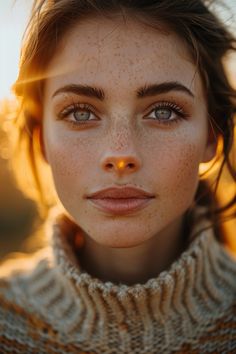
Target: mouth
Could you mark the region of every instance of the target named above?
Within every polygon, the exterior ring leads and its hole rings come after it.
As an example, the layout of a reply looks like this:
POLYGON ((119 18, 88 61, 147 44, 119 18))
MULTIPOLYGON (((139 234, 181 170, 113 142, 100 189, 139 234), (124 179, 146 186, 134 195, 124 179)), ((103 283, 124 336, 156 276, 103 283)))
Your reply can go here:
POLYGON ((103 212, 115 215, 125 215, 133 213, 146 207, 155 197, 155 196, 148 192, 140 189, 128 187, 119 188, 115 188, 110 188, 98 191, 86 197, 96 208, 103 211, 103 212))

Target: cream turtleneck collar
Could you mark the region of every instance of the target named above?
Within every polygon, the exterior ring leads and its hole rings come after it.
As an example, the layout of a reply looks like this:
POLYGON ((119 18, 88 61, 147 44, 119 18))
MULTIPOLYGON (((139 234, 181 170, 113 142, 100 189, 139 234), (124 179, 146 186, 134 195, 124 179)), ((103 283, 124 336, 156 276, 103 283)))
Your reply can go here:
POLYGON ((155 278, 150 279, 144 284, 137 284, 130 286, 105 282, 92 277, 81 269, 71 247, 67 241, 57 218, 50 227, 50 238, 51 246, 44 250, 44 255, 33 272, 18 281, 18 286, 27 290, 27 303, 31 305, 31 311, 38 313, 59 332, 60 339, 65 343, 81 343, 81 347, 99 353, 166 353, 181 348, 183 343, 197 343, 201 335, 214 326, 214 322, 226 313, 235 300, 236 290, 236 264, 221 244, 216 241, 212 229, 205 230, 191 243, 189 247, 172 265, 168 270, 161 273, 155 278))

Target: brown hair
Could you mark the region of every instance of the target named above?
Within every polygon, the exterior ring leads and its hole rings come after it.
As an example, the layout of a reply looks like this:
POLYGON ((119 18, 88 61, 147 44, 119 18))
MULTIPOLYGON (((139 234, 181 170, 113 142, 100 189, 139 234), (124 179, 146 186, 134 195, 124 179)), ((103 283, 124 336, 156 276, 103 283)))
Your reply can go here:
MULTIPOLYGON (((210 179, 201 179, 194 203, 202 205, 208 205, 208 211, 214 222, 220 220, 219 215, 235 205, 236 199, 235 195, 221 207, 216 202, 215 194, 224 168, 235 182, 236 178, 236 172, 230 158, 233 142, 234 124, 233 119, 236 105, 235 101, 236 93, 230 84, 227 77, 223 62, 225 55, 230 51, 235 49, 235 39, 211 9, 213 1, 201 0, 36 0, 33 7, 32 14, 24 39, 24 43, 21 56, 19 77, 15 84, 14 89, 20 103, 20 111, 15 120, 15 125, 17 133, 15 155, 16 167, 24 160, 28 167, 28 171, 33 189, 23 187, 26 193, 38 201, 40 205, 44 207, 45 216, 52 203, 48 198, 48 193, 45 189, 44 181, 39 172, 39 164, 44 162, 40 157, 41 107, 46 68, 54 54, 62 37, 75 22, 90 16, 110 16, 120 12, 124 17, 130 14, 137 19, 157 29, 164 23, 185 41, 204 83, 208 107, 209 118, 215 138, 222 142, 222 149, 218 157, 217 175, 214 181, 214 190, 208 188, 210 179)), ((21 185, 24 180, 21 175, 18 179, 21 185)), ((17 174, 19 167, 15 168, 17 174)))

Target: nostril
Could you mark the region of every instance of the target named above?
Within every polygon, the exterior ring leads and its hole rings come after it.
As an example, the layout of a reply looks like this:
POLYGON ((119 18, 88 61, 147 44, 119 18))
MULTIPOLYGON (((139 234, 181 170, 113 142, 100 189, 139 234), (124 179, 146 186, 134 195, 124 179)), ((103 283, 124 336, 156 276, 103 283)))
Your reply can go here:
POLYGON ((107 166, 108 169, 112 169, 113 168, 113 164, 112 163, 108 163, 107 166))
POLYGON ((132 168, 134 168, 134 164, 132 163, 130 163, 126 166, 131 169, 132 168))
POLYGON ((111 162, 107 162, 105 166, 107 170, 108 170, 112 171, 113 169, 118 170, 126 170, 124 169, 131 170, 135 170, 136 166, 136 164, 132 162, 128 163, 127 161, 126 163, 122 160, 123 163, 121 164, 119 161, 115 162, 117 161, 111 162))

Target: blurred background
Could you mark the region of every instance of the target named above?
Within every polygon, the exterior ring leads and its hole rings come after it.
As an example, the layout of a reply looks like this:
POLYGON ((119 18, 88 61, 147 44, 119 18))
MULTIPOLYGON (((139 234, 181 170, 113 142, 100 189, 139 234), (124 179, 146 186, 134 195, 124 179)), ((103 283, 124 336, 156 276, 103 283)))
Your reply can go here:
MULTIPOLYGON (((10 253, 29 252, 36 250, 40 246, 40 242, 36 242, 30 237, 38 227, 40 222, 36 207, 32 201, 25 198, 16 186, 8 164, 10 153, 7 143, 6 129, 7 121, 4 119, 15 103, 13 94, 11 92, 11 87, 17 77, 18 71, 18 65, 21 41, 31 8, 32 0, 0 0, 0 263, 4 261, 10 253)), ((224 0, 227 8, 221 9, 219 15, 232 29, 236 33, 236 0, 224 0)), ((236 87, 236 56, 230 56, 227 61, 228 72, 232 82, 236 87)))
POLYGON ((30 237, 38 229, 41 222, 35 204, 30 200, 25 198, 16 185, 12 174, 8 164, 10 154, 6 133, 8 121, 5 118, 15 105, 14 96, 11 91, 11 87, 18 75, 18 64, 22 37, 29 17, 33 0, 0 0, 0 263, 4 261, 10 253, 16 255, 21 251, 28 252, 34 251, 41 246, 40 241, 35 238, 30 237))

